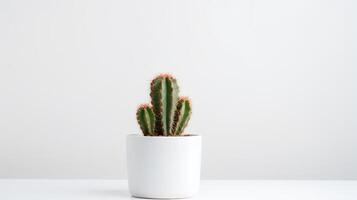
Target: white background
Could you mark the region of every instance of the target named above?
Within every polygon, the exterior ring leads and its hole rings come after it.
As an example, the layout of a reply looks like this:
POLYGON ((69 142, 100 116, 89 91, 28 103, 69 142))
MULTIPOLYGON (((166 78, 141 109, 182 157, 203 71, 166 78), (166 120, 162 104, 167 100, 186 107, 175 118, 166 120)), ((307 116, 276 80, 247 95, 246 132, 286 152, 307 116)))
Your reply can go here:
POLYGON ((243 0, 237 1, 155 0, 107 1, 0 0, 0 178, 126 178, 125 147, 125 134, 140 132, 135 119, 136 105, 149 101, 148 90, 150 79, 160 72, 169 72, 176 76, 181 87, 181 94, 190 96, 193 102, 193 116, 187 131, 203 135, 203 159, 202 178, 283 179, 357 179, 357 44, 356 1, 326 0, 243 0))

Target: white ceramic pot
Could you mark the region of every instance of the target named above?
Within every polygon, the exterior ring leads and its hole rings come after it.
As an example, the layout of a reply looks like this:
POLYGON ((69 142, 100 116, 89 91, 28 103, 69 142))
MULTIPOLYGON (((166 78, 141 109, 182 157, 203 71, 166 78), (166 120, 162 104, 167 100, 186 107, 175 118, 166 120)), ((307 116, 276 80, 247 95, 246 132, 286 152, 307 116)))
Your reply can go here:
POLYGON ((188 136, 177 136, 173 137, 157 136, 144 136, 133 134, 127 136, 127 158, 128 180, 130 193, 135 197, 152 198, 184 198, 193 196, 198 192, 200 180, 201 150, 201 136, 196 135, 188 136))

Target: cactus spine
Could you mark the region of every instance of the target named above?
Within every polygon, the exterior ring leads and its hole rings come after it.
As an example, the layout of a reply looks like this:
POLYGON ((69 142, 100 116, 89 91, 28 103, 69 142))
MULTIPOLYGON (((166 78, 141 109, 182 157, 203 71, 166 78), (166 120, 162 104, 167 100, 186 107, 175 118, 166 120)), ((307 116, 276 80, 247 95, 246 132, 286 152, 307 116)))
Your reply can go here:
POLYGON ((137 118, 137 120, 144 135, 147 136, 154 135, 154 120, 155 122, 154 114, 152 109, 149 105, 145 104, 142 104, 138 109, 136 114, 137 118))
POLYGON ((177 82, 175 78, 168 74, 162 74, 153 79, 150 86, 151 92, 150 91, 151 101, 151 106, 147 104, 144 104, 139 107, 137 113, 137 119, 139 124, 142 131, 145 136, 177 136, 182 135, 184 130, 187 125, 191 115, 191 105, 189 99, 186 97, 179 97, 179 88, 177 82))

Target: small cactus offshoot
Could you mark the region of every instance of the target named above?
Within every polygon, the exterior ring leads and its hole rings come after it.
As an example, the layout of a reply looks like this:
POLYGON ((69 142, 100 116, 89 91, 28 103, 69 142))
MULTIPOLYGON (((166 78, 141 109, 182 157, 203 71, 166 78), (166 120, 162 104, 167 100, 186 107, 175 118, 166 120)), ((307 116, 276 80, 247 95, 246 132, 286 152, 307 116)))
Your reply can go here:
POLYGON ((143 104, 139 106, 139 107, 136 114, 137 120, 144 135, 147 136, 154 135, 154 123, 155 123, 154 119, 154 114, 151 107, 147 104, 143 104))
POLYGON ((147 104, 143 104, 138 108, 137 113, 137 120, 142 131, 145 136, 178 136, 182 135, 184 130, 187 125, 191 115, 191 103, 187 97, 179 97, 179 88, 176 79, 172 76, 168 74, 162 74, 154 78, 151 82, 150 89, 151 105, 147 104))

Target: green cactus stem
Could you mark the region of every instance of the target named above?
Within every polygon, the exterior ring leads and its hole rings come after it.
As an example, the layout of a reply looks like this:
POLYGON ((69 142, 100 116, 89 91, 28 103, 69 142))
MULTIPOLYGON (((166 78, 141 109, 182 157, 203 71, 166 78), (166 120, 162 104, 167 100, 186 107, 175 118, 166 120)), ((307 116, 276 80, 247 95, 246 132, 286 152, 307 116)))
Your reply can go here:
POLYGON ((177 108, 175 112, 174 120, 174 124, 172 128, 172 131, 173 135, 182 135, 183 132, 186 127, 191 116, 191 105, 190 100, 186 97, 180 97, 180 98, 177 104, 177 108))
POLYGON ((178 100, 179 87, 178 86, 175 78, 170 75, 166 74, 162 74, 153 79, 151 83, 151 94, 150 92, 151 99, 151 103, 153 107, 153 111, 155 115, 155 122, 154 131, 156 135, 162 135, 167 136, 171 135, 171 132, 174 121, 174 116, 176 107, 178 100))
POLYGON ((151 107, 147 104, 143 104, 138 107, 136 115, 137 119, 137 120, 144 135, 145 136, 150 136, 154 135, 154 125, 155 119, 153 111, 151 107))
POLYGON ((142 104, 138 109, 136 114, 138 123, 145 137, 146 136, 178 136, 183 135, 184 130, 189 122, 191 115, 191 105, 190 100, 186 97, 179 97, 179 88, 177 82, 175 78, 168 74, 161 74, 152 80, 150 87, 151 105, 147 104, 142 104))

